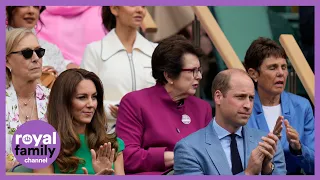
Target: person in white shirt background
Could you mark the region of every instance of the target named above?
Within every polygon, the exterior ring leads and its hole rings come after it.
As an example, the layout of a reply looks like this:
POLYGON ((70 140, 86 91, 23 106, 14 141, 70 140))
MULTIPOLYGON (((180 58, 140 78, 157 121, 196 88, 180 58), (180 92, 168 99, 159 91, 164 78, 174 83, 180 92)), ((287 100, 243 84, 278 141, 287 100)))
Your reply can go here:
POLYGON ((98 75, 102 81, 105 92, 105 105, 108 119, 110 120, 108 124, 108 132, 113 134, 115 127, 119 102, 123 96, 129 92, 153 86, 155 81, 151 73, 151 56, 157 44, 151 42, 146 39, 137 31, 141 24, 146 14, 146 10, 144 6, 104 6, 102 9, 102 20, 105 27, 109 32, 102 40, 91 43, 86 47, 81 65, 81 67, 98 75))

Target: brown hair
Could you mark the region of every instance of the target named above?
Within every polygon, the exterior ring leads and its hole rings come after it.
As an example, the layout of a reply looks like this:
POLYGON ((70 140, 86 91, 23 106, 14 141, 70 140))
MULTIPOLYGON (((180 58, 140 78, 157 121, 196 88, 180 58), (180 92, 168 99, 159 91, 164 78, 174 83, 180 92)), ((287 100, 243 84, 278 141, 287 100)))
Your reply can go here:
POLYGON ((213 95, 218 90, 225 96, 228 91, 230 88, 230 83, 231 75, 235 73, 242 74, 247 76, 250 78, 246 72, 247 71, 245 71, 241 69, 229 69, 222 71, 217 74, 214 79, 212 83, 212 87, 211 90, 213 95))
POLYGON ((272 40, 268 38, 262 37, 257 38, 259 39, 254 40, 248 49, 246 53, 244 61, 244 65, 247 71, 248 71, 249 67, 259 72, 260 68, 260 67, 265 59, 272 56, 276 58, 282 58, 287 59, 287 57, 285 51, 282 46, 279 45, 279 44, 272 40))
POLYGON ((177 79, 181 72, 183 64, 183 56, 188 53, 192 54, 198 57, 199 59, 203 57, 203 53, 201 49, 195 46, 188 40, 184 36, 180 35, 175 35, 163 40, 159 44, 155 49, 153 53, 151 62, 152 64, 152 74, 158 84, 166 85, 167 81, 164 76, 164 72, 167 72, 170 78, 177 79))
MULTIPOLYGON (((98 104, 91 122, 87 125, 85 134, 86 136, 88 147, 97 151, 101 145, 108 142, 112 142, 112 147, 117 153, 118 147, 115 134, 109 135, 106 133, 107 125, 107 121, 106 114, 104 109, 103 100, 104 93, 103 86, 97 75, 92 72, 87 71, 83 69, 70 69, 61 73, 56 80, 51 90, 47 111, 47 115, 48 123, 52 125, 57 131, 61 140, 61 150, 55 162, 58 166, 61 172, 66 173, 75 173, 79 164, 84 161, 78 157, 74 156, 74 154, 80 147, 80 141, 77 133, 75 129, 74 123, 71 112, 72 106, 72 98, 76 90, 77 85, 84 79, 91 80, 95 85, 97 92, 97 98, 98 104)), ((117 155, 115 155, 115 161, 117 155)))
POLYGON ((102 6, 101 16, 102 18, 102 22, 105 28, 109 31, 116 27, 116 17, 111 13, 110 6, 102 6))

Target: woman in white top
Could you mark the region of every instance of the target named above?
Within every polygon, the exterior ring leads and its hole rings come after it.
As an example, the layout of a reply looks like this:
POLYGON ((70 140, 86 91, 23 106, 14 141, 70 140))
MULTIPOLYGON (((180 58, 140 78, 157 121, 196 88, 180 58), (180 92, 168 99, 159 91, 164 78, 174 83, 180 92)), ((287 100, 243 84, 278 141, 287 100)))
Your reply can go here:
MULTIPOLYGON (((31 29, 34 34, 36 34, 34 29, 39 20, 42 23, 40 19, 40 15, 45 9, 45 7, 37 6, 7 6, 6 8, 7 22, 8 20, 7 32, 15 28, 26 28, 31 29)), ((77 68, 78 66, 74 64, 69 61, 64 59, 60 50, 57 46, 42 39, 38 39, 39 43, 42 48, 46 49, 46 53, 43 59, 43 71, 53 72, 57 75, 63 71, 70 68, 77 68)))
POLYGON ((6 170, 10 169, 14 166, 18 164, 14 157, 11 146, 12 146, 12 136, 19 126, 28 121, 38 119, 45 120, 45 115, 47 108, 49 89, 37 83, 42 73, 42 58, 44 55, 46 50, 41 47, 35 35, 31 31, 26 29, 17 28, 6 33, 6 170))
POLYGON ((91 43, 86 48, 81 65, 81 67, 97 74, 102 81, 105 92, 105 104, 107 115, 109 121, 108 125, 109 133, 113 133, 116 121, 118 108, 117 106, 123 96, 129 92, 149 87, 154 85, 155 81, 152 76, 151 71, 151 56, 157 44, 151 42, 144 38, 137 30, 140 26, 145 16, 146 11, 144 6, 104 6, 102 9, 102 18, 104 26, 109 32, 102 40, 91 43))

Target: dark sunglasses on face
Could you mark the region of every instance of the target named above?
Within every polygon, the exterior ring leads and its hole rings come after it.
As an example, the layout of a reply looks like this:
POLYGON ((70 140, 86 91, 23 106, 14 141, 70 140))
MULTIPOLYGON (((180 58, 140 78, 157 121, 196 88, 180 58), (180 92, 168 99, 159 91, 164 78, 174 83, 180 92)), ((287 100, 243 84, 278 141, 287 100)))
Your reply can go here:
POLYGON ((40 48, 33 50, 31 49, 27 49, 20 51, 12 52, 9 54, 22 54, 23 56, 26 60, 30 59, 33 55, 34 50, 35 51, 35 52, 39 58, 42 58, 43 57, 45 53, 45 49, 41 48, 40 48))

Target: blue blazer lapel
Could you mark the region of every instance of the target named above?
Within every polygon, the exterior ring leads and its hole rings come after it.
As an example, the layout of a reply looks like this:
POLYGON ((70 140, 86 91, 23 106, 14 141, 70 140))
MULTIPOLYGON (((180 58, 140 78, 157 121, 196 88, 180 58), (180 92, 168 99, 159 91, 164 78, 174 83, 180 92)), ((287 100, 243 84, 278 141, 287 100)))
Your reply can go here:
POLYGON ((286 119, 290 122, 291 121, 291 117, 295 117, 294 116, 295 111, 290 111, 290 109, 292 105, 290 101, 289 100, 288 94, 286 92, 282 92, 281 97, 281 107, 282 113, 285 119, 286 119))
POLYGON ((256 124, 258 128, 259 129, 260 129, 266 132, 270 132, 269 128, 266 121, 263 111, 261 102, 257 91, 255 91, 254 105, 255 117, 256 124))
POLYGON ((212 120, 206 128, 205 134, 206 150, 213 163, 217 170, 220 175, 232 175, 232 173, 226 157, 225 153, 223 149, 216 133, 213 126, 213 122, 212 120))
MULTIPOLYGON (((292 105, 289 99, 288 95, 289 94, 284 91, 281 94, 280 101, 281 99, 281 105, 282 115, 285 117, 283 118, 288 120, 291 125, 292 122, 292 118, 290 117, 294 117, 295 112, 294 110, 290 111, 290 109, 292 106, 292 105)), ((281 133, 282 137, 281 140, 282 144, 285 144, 286 140, 287 142, 286 132, 284 124, 283 123, 283 128, 281 133)))
POLYGON ((243 130, 244 142, 245 143, 244 146, 244 153, 245 157, 244 158, 245 160, 244 165, 244 169, 246 169, 248 165, 249 160, 252 150, 256 148, 257 145, 252 133, 251 134, 247 126, 243 126, 243 130))

